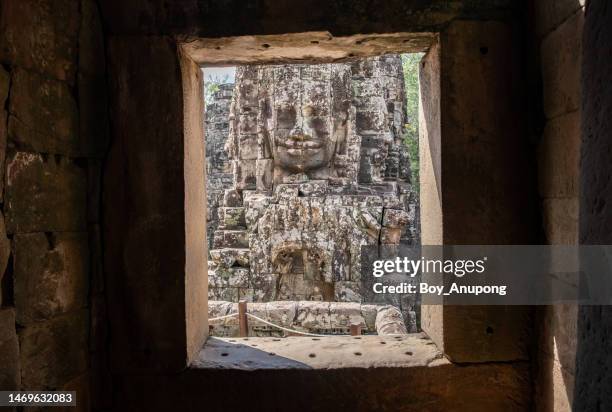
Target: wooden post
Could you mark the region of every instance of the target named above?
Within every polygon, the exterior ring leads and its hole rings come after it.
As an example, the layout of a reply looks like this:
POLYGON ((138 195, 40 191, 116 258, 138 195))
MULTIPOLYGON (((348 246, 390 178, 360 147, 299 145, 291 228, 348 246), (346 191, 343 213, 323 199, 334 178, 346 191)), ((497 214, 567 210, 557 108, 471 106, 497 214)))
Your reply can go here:
POLYGON ((239 321, 239 336, 242 337, 247 337, 248 335, 248 322, 246 312, 247 314, 247 303, 245 300, 241 300, 238 305, 239 321))
POLYGON ((351 324, 350 327, 350 332, 351 336, 357 336, 361 335, 361 325, 359 324, 351 324))

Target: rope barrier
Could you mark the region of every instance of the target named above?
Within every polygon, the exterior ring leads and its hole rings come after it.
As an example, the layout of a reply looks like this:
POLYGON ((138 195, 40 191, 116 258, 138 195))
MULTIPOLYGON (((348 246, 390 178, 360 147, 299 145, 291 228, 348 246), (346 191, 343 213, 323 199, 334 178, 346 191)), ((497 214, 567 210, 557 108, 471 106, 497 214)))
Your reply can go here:
POLYGON ((291 333, 299 334, 301 335, 315 337, 328 337, 329 335, 314 334, 295 330, 283 327, 270 322, 250 313, 246 313, 246 315, 258 321, 273 327, 275 327, 284 331, 291 333))
POLYGON ((208 319, 209 322, 212 322, 225 319, 228 318, 235 317, 233 316, 238 316, 238 313, 233 313, 231 314, 230 314, 222 316, 211 318, 208 319))
MULTIPOLYGON (((317 337, 326 337, 330 335, 315 334, 296 330, 284 327, 273 323, 263 319, 257 316, 247 312, 246 315, 260 322, 287 332, 306 336, 317 337)), ((207 319, 209 322, 213 322, 222 320, 240 315, 237 312, 226 315, 207 319)))

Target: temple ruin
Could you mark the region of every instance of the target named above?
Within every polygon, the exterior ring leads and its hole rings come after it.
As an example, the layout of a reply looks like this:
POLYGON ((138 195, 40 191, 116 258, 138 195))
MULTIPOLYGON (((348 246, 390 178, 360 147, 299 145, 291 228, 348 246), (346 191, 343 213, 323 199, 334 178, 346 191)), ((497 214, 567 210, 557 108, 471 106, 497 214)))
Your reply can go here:
MULTIPOLYGON (((365 245, 383 245, 414 244, 418 242, 416 215, 418 206, 410 178, 410 161, 403 138, 406 99, 401 59, 400 55, 385 55, 336 64, 246 65, 237 67, 235 84, 221 85, 207 111, 208 219, 210 256, 209 269, 209 300, 236 302, 242 299, 254 302, 285 301, 370 302, 373 298, 361 284, 361 247, 365 245)), ((377 302, 397 305, 415 330, 415 302, 406 299, 395 302, 377 302)))

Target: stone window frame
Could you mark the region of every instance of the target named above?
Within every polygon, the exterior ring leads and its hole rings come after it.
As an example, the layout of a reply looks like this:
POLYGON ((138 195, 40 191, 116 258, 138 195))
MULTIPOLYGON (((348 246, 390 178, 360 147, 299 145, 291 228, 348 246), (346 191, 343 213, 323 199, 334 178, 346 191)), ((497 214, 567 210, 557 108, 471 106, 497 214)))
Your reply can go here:
MULTIPOLYGON (((244 64, 321 63, 339 62, 389 53, 397 54, 427 52, 438 43, 438 35, 434 33, 398 33, 371 35, 355 35, 337 38, 326 32, 310 32, 304 33, 201 39, 182 39, 179 46, 183 87, 184 115, 185 230, 186 261, 185 266, 185 307, 188 362, 193 364, 208 337, 208 277, 206 227, 201 211, 206 210, 205 173, 204 118, 202 67, 233 66, 244 64)), ((426 224, 440 225, 441 216, 434 217, 430 215, 426 224)), ((436 233, 436 228, 424 231, 436 233)))

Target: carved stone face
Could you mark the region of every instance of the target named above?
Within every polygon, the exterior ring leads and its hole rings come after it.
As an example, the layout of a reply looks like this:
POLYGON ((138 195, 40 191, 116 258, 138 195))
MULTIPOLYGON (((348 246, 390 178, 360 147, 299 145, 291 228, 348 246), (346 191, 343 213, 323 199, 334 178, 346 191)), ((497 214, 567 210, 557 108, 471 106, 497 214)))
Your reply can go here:
POLYGON ((277 107, 277 117, 283 125, 292 127, 288 128, 277 129, 274 135, 273 154, 275 166, 293 173, 307 173, 320 169, 326 169, 333 157, 335 150, 335 145, 331 138, 329 117, 316 116, 317 108, 310 105, 306 105, 298 109, 293 106, 277 107))

